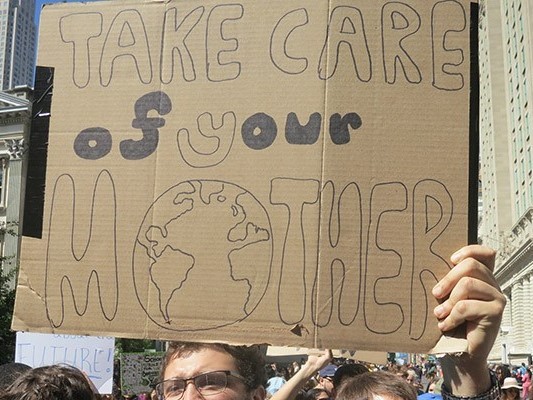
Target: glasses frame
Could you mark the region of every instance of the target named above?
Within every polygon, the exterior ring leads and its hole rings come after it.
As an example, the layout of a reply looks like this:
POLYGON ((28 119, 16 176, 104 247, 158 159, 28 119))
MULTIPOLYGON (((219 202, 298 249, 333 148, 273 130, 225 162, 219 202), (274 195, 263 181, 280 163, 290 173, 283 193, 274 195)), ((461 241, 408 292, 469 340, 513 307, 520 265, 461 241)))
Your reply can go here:
POLYGON ((157 395, 160 400, 165 400, 165 395, 163 392, 163 387, 165 382, 178 381, 184 381, 184 388, 181 396, 176 398, 176 400, 182 399, 187 388, 190 383, 192 383, 196 390, 203 396, 206 396, 197 388, 195 381, 196 378, 213 373, 224 373, 226 376, 226 384, 224 388, 219 392, 212 394, 216 394, 223 393, 227 389, 228 385, 228 381, 227 377, 231 376, 242 381, 244 383, 246 383, 246 379, 236 371, 228 370, 215 370, 201 373, 197 375, 187 378, 181 378, 177 377, 166 379, 162 381, 158 382, 154 385, 157 395))

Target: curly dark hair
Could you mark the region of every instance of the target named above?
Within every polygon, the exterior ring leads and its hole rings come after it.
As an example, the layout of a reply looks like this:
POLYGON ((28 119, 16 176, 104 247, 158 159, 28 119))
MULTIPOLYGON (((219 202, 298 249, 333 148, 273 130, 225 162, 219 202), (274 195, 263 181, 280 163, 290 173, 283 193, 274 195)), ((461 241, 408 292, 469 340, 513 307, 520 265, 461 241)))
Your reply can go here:
POLYGON ((66 365, 51 365, 32 369, 19 376, 7 389, 8 397, 6 398, 21 400, 96 400, 96 396, 86 376, 79 370, 73 367, 66 365))
POLYGON ((163 381, 166 368, 174 358, 185 356, 206 349, 210 349, 227 353, 232 356, 235 360, 238 371, 245 379, 245 383, 248 389, 255 389, 266 384, 266 373, 264 367, 265 362, 264 357, 258 346, 236 346, 220 343, 179 342, 171 342, 163 359, 160 372, 160 377, 163 381))
POLYGON ((6 388, 15 381, 16 378, 27 371, 31 369, 31 367, 25 364, 12 362, 14 363, 9 363, 0 365, 0 389, 4 390, 6 388))

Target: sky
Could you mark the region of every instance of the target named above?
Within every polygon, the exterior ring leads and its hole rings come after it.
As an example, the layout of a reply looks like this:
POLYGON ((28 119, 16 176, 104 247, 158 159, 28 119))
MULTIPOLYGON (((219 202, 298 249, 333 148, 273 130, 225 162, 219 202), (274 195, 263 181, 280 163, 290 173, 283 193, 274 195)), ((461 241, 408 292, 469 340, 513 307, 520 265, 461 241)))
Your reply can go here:
POLYGON ((77 1, 79 2, 83 0, 35 0, 35 22, 38 28, 39 23, 40 13, 43 4, 49 4, 61 2, 70 2, 77 1))

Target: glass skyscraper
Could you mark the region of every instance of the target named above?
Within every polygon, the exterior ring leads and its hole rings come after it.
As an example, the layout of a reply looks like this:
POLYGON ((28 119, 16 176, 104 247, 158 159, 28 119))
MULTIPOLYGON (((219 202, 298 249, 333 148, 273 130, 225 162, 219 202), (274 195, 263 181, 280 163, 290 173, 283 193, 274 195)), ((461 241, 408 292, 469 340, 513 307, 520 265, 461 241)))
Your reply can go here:
POLYGON ((35 62, 36 34, 36 29, 34 20, 35 6, 35 0, 0 0, 0 82, 1 90, 5 90, 20 86, 26 85, 32 87, 35 62))

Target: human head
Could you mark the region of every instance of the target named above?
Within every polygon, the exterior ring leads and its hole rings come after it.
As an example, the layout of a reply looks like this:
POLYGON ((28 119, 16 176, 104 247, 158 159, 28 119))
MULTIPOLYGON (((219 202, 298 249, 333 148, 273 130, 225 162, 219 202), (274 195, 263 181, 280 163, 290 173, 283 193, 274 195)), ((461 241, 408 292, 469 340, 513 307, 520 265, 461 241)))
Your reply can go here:
POLYGON ((333 378, 337 368, 334 364, 330 364, 323 368, 319 372, 319 381, 320 387, 323 387, 330 397, 334 393, 333 378))
POLYGON ((408 369, 405 373, 405 377, 407 382, 412 384, 416 384, 415 383, 417 379, 416 371, 415 371, 412 369, 408 369))
POLYGON ((310 389, 307 393, 307 398, 311 400, 329 400, 331 397, 329 393, 323 388, 312 388, 314 389, 310 389))
POLYGON ((511 377, 511 372, 507 366, 503 365, 498 365, 495 369, 495 373, 498 380, 500 384, 500 386, 502 386, 505 378, 511 377))
POLYGON ((504 379, 504 383, 501 387, 503 396, 502 396, 504 400, 511 400, 520 399, 520 393, 521 387, 516 379, 512 377, 508 377, 504 379))
POLYGON ((359 375, 363 373, 369 372, 369 370, 366 366, 362 364, 357 363, 355 364, 345 364, 340 366, 335 372, 333 378, 333 385, 335 389, 338 389, 342 383, 345 379, 359 375))
POLYGON ((22 400, 95 400, 96 397, 88 380, 84 374, 76 368, 66 365, 52 365, 30 369, 21 375, 9 386, 7 391, 13 399, 22 400))
MULTIPOLYGON (((231 390, 240 391, 241 398, 249 398, 260 399, 265 397, 265 391, 263 386, 266 380, 266 375, 264 367, 264 357, 257 346, 235 346, 219 343, 179 342, 171 342, 161 365, 160 379, 163 380, 175 377, 186 379, 204 372, 229 369, 237 372, 243 377, 243 381, 237 382, 231 390), (178 371, 179 375, 174 374, 178 371)), ((228 399, 232 391, 228 390, 221 398, 228 399)), ((218 400, 218 395, 209 397, 212 400, 218 400)))
POLYGON ((20 363, 8 363, 6 364, 0 365, 0 390, 4 390, 11 384, 12 384, 15 379, 23 373, 31 369, 28 365, 20 363))
POLYGON ((417 400, 417 393, 414 387, 396 375, 385 371, 376 371, 362 374, 346 380, 340 387, 337 393, 336 400, 377 399, 378 396, 386 400, 417 400))

